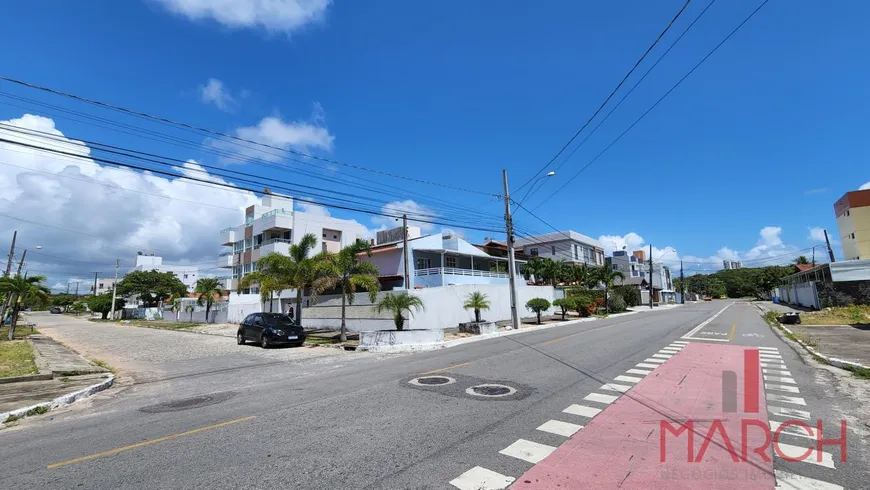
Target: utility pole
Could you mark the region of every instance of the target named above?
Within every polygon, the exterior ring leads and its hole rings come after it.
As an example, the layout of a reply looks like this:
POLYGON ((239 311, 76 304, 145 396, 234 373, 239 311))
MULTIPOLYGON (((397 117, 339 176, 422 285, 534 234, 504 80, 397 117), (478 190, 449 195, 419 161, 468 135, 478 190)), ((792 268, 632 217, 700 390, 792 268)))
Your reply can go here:
MULTIPOLYGON (((834 254, 831 247, 829 238, 826 230, 823 230, 824 232, 827 249, 829 254, 830 262, 835 262, 835 259, 834 254)), ((14 244, 14 239, 13 242, 14 244)))
POLYGON ((120 261, 119 257, 116 261, 116 266, 115 279, 113 285, 112 301, 111 308, 111 314, 110 319, 114 320, 115 312, 116 295, 118 276, 118 272, 120 261))
POLYGON ((97 293, 97 284, 99 271, 94 273, 95 274, 93 290, 93 293, 96 297, 97 293))
POLYGON ((75 292, 75 299, 78 300, 78 292, 80 281, 78 281, 74 284, 76 285, 75 292))
POLYGON ((403 213, 403 251, 404 273, 404 282, 406 291, 411 289, 410 276, 409 260, 408 239, 408 232, 407 215, 403 213))
POLYGON ((4 275, 8 277, 10 275, 12 263, 13 262, 15 245, 17 237, 17 231, 18 230, 14 231, 10 249, 8 256, 7 266, 4 275))
POLYGON ((20 276, 27 252, 27 249, 25 249, 19 262, 19 264, 17 270, 17 275, 20 276))
POLYGON ((815 267, 815 250, 816 246, 814 245, 812 248, 812 263, 811 267, 815 267))
POLYGON ((681 304, 685 304, 685 282, 683 268, 683 262, 681 259, 680 264, 680 279, 681 279, 680 283, 681 287, 680 286, 681 294, 681 304))
POLYGON ((506 169, 503 169, 503 181, 504 189, 505 211, 506 239, 508 255, 508 269, 510 293, 511 317, 513 329, 519 329, 520 324, 517 309, 517 300, 515 270, 514 242, 512 220, 510 208, 510 200, 508 186, 508 179, 506 169))
POLYGON ((649 271, 650 281, 649 285, 650 289, 649 302, 649 308, 653 310, 653 296, 654 290, 653 269, 652 246, 650 243, 649 250, 650 255, 649 258, 649 271))
POLYGON ((70 284, 72 284, 68 282, 66 286, 66 293, 64 294, 69 294, 70 290, 70 284))

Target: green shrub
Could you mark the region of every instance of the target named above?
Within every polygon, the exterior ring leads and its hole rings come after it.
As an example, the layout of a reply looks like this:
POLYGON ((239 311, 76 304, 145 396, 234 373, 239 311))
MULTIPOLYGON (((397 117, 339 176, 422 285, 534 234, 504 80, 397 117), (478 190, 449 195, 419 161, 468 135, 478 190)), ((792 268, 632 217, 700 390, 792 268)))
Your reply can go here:
POLYGON ((608 305, 609 313, 618 313, 626 311, 626 305, 625 301, 622 296, 618 294, 614 294, 613 296, 609 298, 608 305))
POLYGON ((576 300, 573 298, 561 298, 553 301, 553 305, 561 308, 562 319, 564 322, 567 311, 571 311, 576 310, 576 300))
POLYGON ((529 300, 526 304, 526 308, 532 311, 536 314, 537 318, 537 323, 541 325, 541 316, 542 312, 550 308, 551 304, 547 299, 541 298, 534 298, 529 300))
POLYGON ((622 297, 625 303, 627 309, 639 305, 641 300, 639 291, 636 287, 632 286, 617 286, 612 289, 614 294, 622 297))

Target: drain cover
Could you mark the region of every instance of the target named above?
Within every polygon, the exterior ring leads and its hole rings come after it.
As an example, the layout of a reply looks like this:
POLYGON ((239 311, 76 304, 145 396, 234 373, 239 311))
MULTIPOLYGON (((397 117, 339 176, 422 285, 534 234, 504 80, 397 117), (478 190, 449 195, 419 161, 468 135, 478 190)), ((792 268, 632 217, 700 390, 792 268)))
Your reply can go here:
POLYGON ((211 394, 203 395, 181 399, 171 401, 148 406, 140 408, 140 411, 148 413, 155 413, 179 411, 194 409, 219 403, 231 398, 236 393, 230 392, 220 392, 211 394))
POLYGON ((421 377, 418 377, 411 380, 408 383, 419 386, 433 386, 446 385, 451 384, 456 382, 456 380, 452 378, 444 376, 425 376, 421 377))
POLYGON ((506 385, 494 384, 481 384, 465 389, 468 395, 484 397, 500 397, 512 395, 518 391, 514 388, 506 385))

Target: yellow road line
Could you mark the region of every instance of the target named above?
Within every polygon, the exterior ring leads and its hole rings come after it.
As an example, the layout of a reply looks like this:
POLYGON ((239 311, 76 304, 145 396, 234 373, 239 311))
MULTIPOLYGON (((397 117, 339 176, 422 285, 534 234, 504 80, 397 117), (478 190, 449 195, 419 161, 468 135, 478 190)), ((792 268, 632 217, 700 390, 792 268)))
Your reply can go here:
POLYGON ((733 340, 736 330, 737 323, 736 325, 736 323, 732 325, 728 338, 729 341, 733 340))
POLYGON ((472 362, 466 362, 454 365, 443 368, 433 370, 423 373, 424 375, 429 374, 431 374, 441 372, 452 369, 469 365, 472 362))
POLYGON ((78 463, 105 456, 110 456, 121 452, 146 446, 194 434, 212 429, 223 427, 228 425, 255 419, 257 416, 249 416, 199 428, 146 441, 90 455, 48 465, 47 468, 52 469, 67 465, 78 463))

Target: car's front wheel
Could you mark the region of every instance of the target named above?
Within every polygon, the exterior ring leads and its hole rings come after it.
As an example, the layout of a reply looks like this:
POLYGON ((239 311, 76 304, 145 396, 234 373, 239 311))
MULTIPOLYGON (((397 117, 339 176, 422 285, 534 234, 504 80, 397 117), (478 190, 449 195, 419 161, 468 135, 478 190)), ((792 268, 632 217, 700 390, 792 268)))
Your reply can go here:
POLYGON ((265 349, 269 348, 270 344, 267 337, 264 335, 262 336, 261 337, 260 344, 263 349, 265 349))
POLYGON ((245 338, 243 332, 239 331, 237 334, 237 344, 239 345, 243 345, 247 342, 245 342, 245 338))

